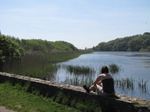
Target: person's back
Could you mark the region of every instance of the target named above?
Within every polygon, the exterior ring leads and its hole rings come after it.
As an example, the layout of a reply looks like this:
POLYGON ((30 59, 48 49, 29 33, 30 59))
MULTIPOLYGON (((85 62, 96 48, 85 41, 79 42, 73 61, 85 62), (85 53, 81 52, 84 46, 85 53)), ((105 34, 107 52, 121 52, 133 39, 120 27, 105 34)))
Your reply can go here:
POLYGON ((115 93, 114 88, 114 82, 113 78, 110 78, 102 80, 103 90, 103 92, 107 94, 111 94, 115 93))

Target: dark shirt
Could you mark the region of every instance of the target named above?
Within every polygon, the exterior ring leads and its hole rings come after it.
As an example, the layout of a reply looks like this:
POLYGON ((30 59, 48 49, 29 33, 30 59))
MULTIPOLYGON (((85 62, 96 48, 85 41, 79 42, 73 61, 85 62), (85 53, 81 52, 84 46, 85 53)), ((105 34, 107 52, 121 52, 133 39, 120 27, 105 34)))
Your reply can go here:
POLYGON ((114 89, 114 82, 113 78, 108 78, 110 79, 106 79, 102 80, 103 87, 103 91, 108 94, 111 94, 115 92, 114 89))

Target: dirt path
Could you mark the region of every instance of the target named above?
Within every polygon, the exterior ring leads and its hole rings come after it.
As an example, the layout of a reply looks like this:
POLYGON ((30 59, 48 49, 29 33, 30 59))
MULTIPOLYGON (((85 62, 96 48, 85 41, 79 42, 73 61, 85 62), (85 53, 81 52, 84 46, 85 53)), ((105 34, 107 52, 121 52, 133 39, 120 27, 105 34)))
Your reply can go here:
POLYGON ((1 106, 0 107, 0 112, 17 112, 12 110, 6 109, 6 107, 2 106, 1 106))

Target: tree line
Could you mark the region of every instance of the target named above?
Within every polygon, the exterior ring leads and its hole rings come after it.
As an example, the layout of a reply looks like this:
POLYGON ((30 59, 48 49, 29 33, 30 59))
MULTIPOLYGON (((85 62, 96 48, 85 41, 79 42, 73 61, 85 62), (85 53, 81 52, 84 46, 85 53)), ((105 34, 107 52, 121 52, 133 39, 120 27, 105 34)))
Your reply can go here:
POLYGON ((93 50, 100 51, 135 51, 146 52, 150 52, 150 33, 148 32, 143 33, 145 34, 136 35, 122 38, 118 38, 114 40, 106 42, 102 42, 97 45, 98 46, 93 47, 93 50))
POLYGON ((46 53, 60 51, 58 52, 63 51, 78 51, 78 50, 75 46, 70 43, 63 41, 57 41, 53 42, 44 40, 36 39, 27 40, 23 39, 20 40, 20 39, 13 37, 0 34, 0 69, 3 69, 1 68, 5 62, 10 61, 11 61, 11 62, 16 60, 21 59, 21 58, 24 54, 24 53, 28 51, 33 52, 41 52, 46 53))

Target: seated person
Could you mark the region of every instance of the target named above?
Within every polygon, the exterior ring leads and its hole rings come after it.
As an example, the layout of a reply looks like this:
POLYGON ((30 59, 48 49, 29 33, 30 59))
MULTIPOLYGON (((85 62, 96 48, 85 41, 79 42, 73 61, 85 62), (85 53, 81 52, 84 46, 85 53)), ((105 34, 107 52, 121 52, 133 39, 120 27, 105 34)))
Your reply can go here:
POLYGON ((93 85, 90 86, 92 87, 88 87, 85 85, 82 87, 89 93, 91 91, 97 91, 98 94, 111 95, 115 95, 114 85, 114 81, 112 77, 110 76, 108 67, 107 66, 103 66, 101 70, 101 74, 95 79, 97 80, 95 80, 93 85))

